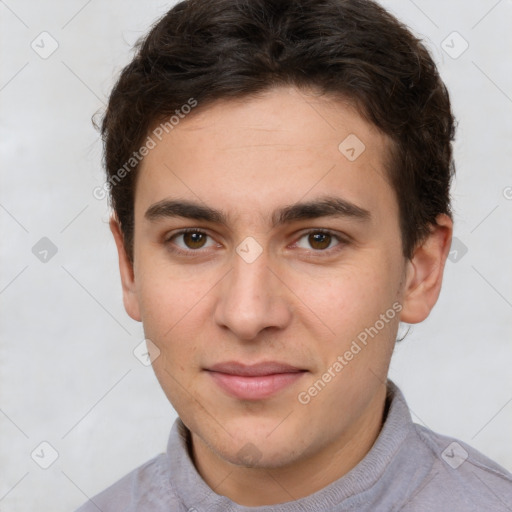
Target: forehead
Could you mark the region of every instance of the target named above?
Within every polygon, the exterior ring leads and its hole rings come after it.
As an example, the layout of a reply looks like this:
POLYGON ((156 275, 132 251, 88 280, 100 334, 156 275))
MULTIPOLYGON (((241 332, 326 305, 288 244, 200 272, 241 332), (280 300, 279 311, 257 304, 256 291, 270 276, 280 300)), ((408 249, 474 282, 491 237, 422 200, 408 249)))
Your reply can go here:
POLYGON ((141 164, 138 173, 136 193, 136 216, 143 214, 152 204, 167 198, 192 198, 233 213, 264 213, 295 202, 334 193, 368 210, 387 208, 396 211, 395 196, 388 182, 387 169, 390 140, 372 125, 366 122, 349 102, 305 93, 289 86, 269 90, 257 98, 218 101, 203 108, 199 104, 196 111, 185 117, 167 133, 165 131, 141 164))

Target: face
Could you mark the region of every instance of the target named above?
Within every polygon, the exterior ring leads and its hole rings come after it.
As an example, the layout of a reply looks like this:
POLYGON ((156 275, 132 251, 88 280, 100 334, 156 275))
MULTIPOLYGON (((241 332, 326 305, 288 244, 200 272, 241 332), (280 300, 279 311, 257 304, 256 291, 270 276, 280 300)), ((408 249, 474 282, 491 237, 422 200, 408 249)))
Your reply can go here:
POLYGON ((192 432, 195 449, 212 459, 267 468, 287 467, 332 448, 360 432, 383 403, 386 377, 400 317, 409 322, 418 321, 437 299, 438 288, 426 295, 425 279, 434 279, 425 261, 440 263, 446 242, 436 244, 436 258, 409 261, 403 258, 396 197, 385 175, 389 140, 366 121, 347 103, 310 95, 292 88, 278 88, 247 101, 221 101, 186 117, 151 150, 140 166, 136 189, 133 270, 122 253, 121 237, 117 232, 126 309, 133 318, 143 322, 145 335, 161 352, 153 363, 158 380, 177 413, 192 432))

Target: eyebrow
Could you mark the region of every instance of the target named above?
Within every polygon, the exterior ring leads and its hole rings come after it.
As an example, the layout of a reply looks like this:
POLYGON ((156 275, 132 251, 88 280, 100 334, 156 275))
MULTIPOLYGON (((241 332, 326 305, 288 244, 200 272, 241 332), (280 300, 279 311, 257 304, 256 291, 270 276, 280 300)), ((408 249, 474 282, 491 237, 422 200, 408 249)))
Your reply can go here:
MULTIPOLYGON (((292 204, 276 210, 272 215, 272 227, 283 225, 302 220, 309 220, 322 217, 348 218, 359 221, 368 221, 372 218, 370 211, 339 197, 328 196, 311 201, 292 204)), ((220 224, 225 226, 229 224, 227 215, 222 211, 193 201, 164 199, 150 206, 145 213, 145 218, 150 221, 155 221, 165 218, 179 217, 220 224)))

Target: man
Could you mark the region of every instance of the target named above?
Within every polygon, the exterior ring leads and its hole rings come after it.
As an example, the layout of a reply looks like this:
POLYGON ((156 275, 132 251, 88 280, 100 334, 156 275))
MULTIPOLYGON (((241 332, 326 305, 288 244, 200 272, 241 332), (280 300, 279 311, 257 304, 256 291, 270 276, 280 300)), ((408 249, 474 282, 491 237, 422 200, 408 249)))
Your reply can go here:
POLYGON ((512 502, 512 475, 467 445, 414 424, 402 394, 386 377, 400 322, 419 323, 427 317, 438 299, 453 229, 448 191, 453 173, 452 148, 455 127, 448 94, 426 49, 405 27, 375 3, 364 0, 300 0, 292 2, 265 0, 191 0, 179 3, 153 27, 112 92, 102 125, 108 186, 114 210, 110 225, 118 250, 125 309, 132 318, 142 322, 156 377, 179 416, 171 431, 167 452, 146 463, 85 504, 79 511, 342 511, 507 510, 512 502))

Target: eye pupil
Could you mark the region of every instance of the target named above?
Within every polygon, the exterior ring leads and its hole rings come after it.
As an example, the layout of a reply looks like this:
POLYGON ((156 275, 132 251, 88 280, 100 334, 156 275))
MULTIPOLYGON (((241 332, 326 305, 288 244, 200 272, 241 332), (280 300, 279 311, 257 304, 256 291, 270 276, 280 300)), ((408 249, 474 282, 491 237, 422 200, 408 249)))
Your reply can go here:
POLYGON ((193 248, 195 249, 200 248, 204 245, 206 238, 205 233, 195 232, 183 233, 183 239, 185 243, 189 248, 193 248))
POLYGON ((311 246, 315 249, 324 249, 329 247, 331 240, 331 235, 327 233, 313 233, 309 235, 309 242, 311 246))

